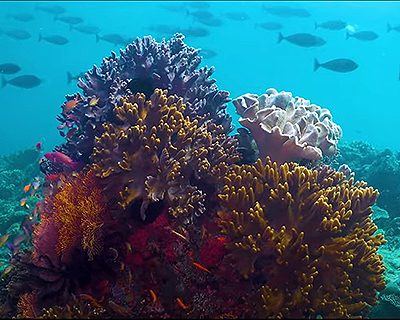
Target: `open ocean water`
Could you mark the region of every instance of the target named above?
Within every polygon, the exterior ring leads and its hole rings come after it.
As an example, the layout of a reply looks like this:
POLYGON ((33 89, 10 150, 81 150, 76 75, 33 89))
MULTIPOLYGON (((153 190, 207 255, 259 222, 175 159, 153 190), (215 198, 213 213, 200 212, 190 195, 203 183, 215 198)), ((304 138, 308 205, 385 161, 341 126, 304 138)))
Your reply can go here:
MULTIPOLYGON (((88 25, 98 27, 100 37, 109 34, 117 34, 126 39, 126 45, 134 38, 150 34, 159 41, 165 36, 168 40, 175 30, 193 30, 185 39, 186 45, 206 50, 202 65, 215 66, 214 77, 220 89, 229 91, 232 99, 246 93, 263 94, 267 88, 275 88, 279 91, 289 91, 329 110, 333 116, 333 121, 342 127, 344 141, 363 140, 379 148, 399 149, 398 131, 400 82, 399 73, 400 31, 394 29, 388 32, 388 23, 394 27, 399 25, 400 2, 370 1, 297 1, 293 2, 223 1, 207 2, 206 9, 181 1, 89 1, 53 2, 65 10, 59 17, 80 17, 84 21, 75 25, 55 18, 55 14, 38 10, 38 6, 52 2, 18 1, 1 1, 0 6, 0 41, 1 45, 0 64, 11 63, 18 65, 21 69, 18 73, 1 75, 7 80, 26 74, 37 76, 42 81, 39 86, 27 89, 8 84, 0 89, 0 101, 2 108, 0 133, 1 155, 32 146, 43 138, 47 151, 62 141, 56 128, 57 124, 56 117, 64 100, 65 95, 77 92, 76 79, 67 84, 67 71, 75 76, 92 68, 93 64, 100 65, 103 57, 108 57, 111 51, 119 52, 125 45, 112 43, 102 40, 96 43, 96 35, 70 30, 70 26, 88 25), (321 63, 340 58, 352 59, 359 67, 354 71, 343 73, 321 68, 314 72, 314 58, 321 63), (278 44, 279 32, 285 37, 298 33, 309 33, 324 39, 326 44, 316 47, 303 47, 284 40, 278 44), (375 40, 364 41, 351 37, 346 41, 346 31, 374 31, 378 36, 375 40), (346 28, 337 31, 314 26, 330 20, 340 20, 346 23, 346 28), (284 6, 308 11, 309 16, 288 15, 283 12, 267 9, 284 6), (58 45, 44 40, 38 41, 40 33, 43 37, 57 34, 69 40, 68 44, 58 45), (6 34, 16 30, 25 30, 32 36, 27 39, 17 39, 6 34), (213 26, 198 11, 209 11, 222 23, 213 26), (262 23, 277 23, 283 25, 279 30, 267 30, 262 27, 262 23), (20 14, 33 15, 31 21, 22 21, 13 16, 20 14), (210 34, 193 32, 199 28, 207 30, 210 34), (238 18, 241 12, 244 19, 238 18)), ((231 102, 227 107, 236 124, 238 117, 231 102)))
MULTIPOLYGON (((60 309, 48 309, 46 315, 58 312, 69 315, 80 308, 101 318, 102 311, 109 317, 206 317, 232 318, 250 315, 301 315, 308 318, 345 314, 367 315, 367 303, 373 305, 370 318, 398 318, 400 314, 400 147, 399 139, 400 98, 400 1, 147 1, 0 1, 0 158, 0 318, 40 316, 43 309, 61 303, 60 309), (81 129, 89 137, 89 152, 83 144, 67 151, 53 149, 65 142, 65 129, 76 139, 74 124, 64 119, 62 127, 56 118, 63 109, 65 118, 80 115, 100 100, 95 98, 83 102, 76 99, 65 104, 67 95, 83 92, 77 85, 78 79, 113 53, 117 55, 136 39, 151 35, 158 42, 171 39, 177 33, 183 33, 187 46, 200 49, 201 66, 216 67, 213 75, 219 90, 227 90, 232 100, 249 92, 260 96, 271 88, 292 93, 330 111, 333 120, 343 131, 337 154, 322 159, 334 169, 345 173, 345 178, 330 179, 334 174, 321 163, 305 162, 313 173, 304 166, 281 175, 282 184, 257 182, 275 178, 272 165, 261 178, 251 178, 250 166, 237 173, 229 136, 222 144, 209 130, 212 147, 195 135, 196 149, 169 132, 163 149, 145 145, 146 138, 126 142, 110 143, 102 136, 93 142, 89 125, 81 129), (244 240, 270 236, 271 225, 277 232, 253 260, 254 246, 245 246, 236 265, 231 260, 239 249, 235 237, 246 228, 244 240), (269 285, 275 281, 287 291, 268 294, 269 285), (76 293, 82 304, 75 309, 65 307, 66 301, 78 304, 75 296, 68 293, 76 293), (361 183, 352 185, 352 176, 379 190, 379 194, 361 183), (232 221, 245 225, 250 215, 252 227, 236 227, 232 221), (124 164, 127 152, 124 148, 136 149, 124 164), (307 244, 316 245, 309 256, 307 244), (334 293, 320 298, 325 289, 334 293), (262 294, 245 296, 247 290, 262 294), (309 301, 305 290, 313 290, 309 301), (340 308, 332 307, 338 301, 343 302, 340 308), (220 150, 227 153, 222 162, 220 150), (81 169, 90 163, 92 170, 81 169), (285 303, 292 308, 280 308, 285 303), (101 147, 92 149, 94 143, 101 147)), ((233 101, 226 108, 236 129, 242 128, 233 101)), ((120 132, 129 130, 115 120, 108 114, 103 114, 120 132)), ((244 164, 255 164, 250 151, 244 164)))

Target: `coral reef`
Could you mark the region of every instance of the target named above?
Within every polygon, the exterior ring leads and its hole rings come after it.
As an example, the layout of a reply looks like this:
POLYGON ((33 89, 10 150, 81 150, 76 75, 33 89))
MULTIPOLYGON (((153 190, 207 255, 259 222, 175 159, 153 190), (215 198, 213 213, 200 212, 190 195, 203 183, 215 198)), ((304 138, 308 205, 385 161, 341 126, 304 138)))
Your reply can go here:
POLYGON ((268 154, 274 162, 281 163, 303 159, 315 161, 320 159, 324 156, 333 156, 336 152, 336 146, 342 135, 341 127, 332 122, 332 116, 329 111, 314 104, 310 104, 310 101, 299 97, 293 98, 291 93, 283 91, 279 93, 274 89, 268 89, 265 94, 259 96, 255 94, 246 94, 236 98, 233 102, 236 108, 236 111, 241 117, 238 122, 250 130, 258 146, 260 159, 264 159, 268 154))
POLYGON ((286 163, 279 167, 268 158, 265 167, 259 159, 254 166, 235 166, 228 172, 223 190, 219 196, 223 202, 224 209, 220 213, 222 230, 229 238, 226 247, 233 259, 238 270, 245 279, 257 276, 260 283, 258 294, 258 306, 257 317, 299 317, 320 315, 324 317, 345 317, 361 315, 368 310, 369 306, 377 303, 376 292, 384 289, 382 256, 377 254, 378 247, 386 242, 381 235, 373 235, 377 228, 371 220, 371 207, 379 193, 362 182, 353 183, 353 179, 345 180, 344 174, 326 168, 312 171, 293 163, 286 163))
POLYGON ((210 120, 205 121, 191 120, 188 116, 184 117, 186 106, 181 99, 171 95, 167 97, 167 90, 156 89, 148 101, 144 94, 139 94, 123 97, 113 110, 121 124, 103 123, 103 131, 96 140, 91 159, 93 166, 99 177, 105 179, 106 189, 110 191, 109 197, 116 197, 124 210, 135 201, 141 201, 140 212, 141 218, 145 220, 147 207, 152 203, 165 201, 169 206, 173 216, 185 215, 186 219, 191 221, 194 215, 199 215, 206 210, 207 188, 222 180, 228 166, 238 160, 239 156, 235 149, 236 141, 232 138, 225 135, 222 126, 218 126, 210 120))
POLYGON ((400 187, 399 183, 400 179, 400 153, 391 151, 387 149, 383 150, 378 150, 374 148, 366 142, 360 141, 354 141, 349 143, 343 142, 339 144, 339 154, 336 161, 341 164, 345 162, 355 173, 355 178, 359 180, 364 180, 379 190, 380 194, 376 204, 388 211, 391 217, 400 217, 400 187))
POLYGON ((64 135, 67 141, 55 149, 68 155, 75 160, 86 164, 94 143, 94 137, 105 121, 112 122, 116 121, 112 110, 120 97, 129 94, 144 93, 148 99, 155 88, 166 89, 171 95, 175 94, 182 98, 186 106, 184 116, 189 116, 192 120, 200 116, 206 116, 218 125, 222 125, 226 134, 232 130, 231 117, 226 112, 226 104, 229 100, 227 91, 220 91, 216 85, 215 80, 210 78, 214 71, 213 67, 209 68, 205 67, 198 68, 201 62, 201 58, 198 54, 200 50, 187 46, 184 42, 184 35, 177 33, 170 40, 159 43, 150 36, 138 38, 124 50, 121 50, 119 58, 113 51, 111 56, 104 59, 100 67, 95 66, 85 74, 85 78, 79 80, 78 86, 83 90, 83 94, 68 95, 61 114, 57 119, 61 122, 59 129, 68 131, 64 135))
POLYGON ((356 182, 349 167, 342 166, 336 171, 316 160, 335 155, 342 129, 332 122, 330 112, 288 93, 269 89, 264 96, 245 95, 234 101, 244 126, 232 137, 230 119, 225 111, 228 93, 217 88, 211 76, 214 68, 198 68, 201 61, 197 49, 185 46, 182 34, 176 34, 171 40, 158 43, 151 37, 138 38, 117 57, 115 53, 87 73, 78 85, 84 92, 68 96, 62 107, 59 129, 67 142, 42 157, 39 166, 45 177, 41 190, 36 179, 34 191, 42 198, 21 225, 28 243, 23 247, 10 247, 9 262, 2 274, 0 285, 1 317, 32 318, 182 318, 193 319, 218 318, 365 317, 377 300, 377 293, 385 289, 383 274, 385 267, 377 251, 386 241, 370 217, 379 192, 363 182, 356 182), (302 160, 313 166, 313 171, 290 160, 302 160))

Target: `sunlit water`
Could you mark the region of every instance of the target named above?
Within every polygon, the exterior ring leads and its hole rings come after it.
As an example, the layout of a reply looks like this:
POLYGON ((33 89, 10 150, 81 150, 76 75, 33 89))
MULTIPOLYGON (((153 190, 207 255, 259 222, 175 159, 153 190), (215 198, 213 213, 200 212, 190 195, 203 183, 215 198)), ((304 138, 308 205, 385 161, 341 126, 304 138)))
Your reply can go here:
MULTIPOLYGON (((0 37, 0 63, 16 63, 23 69, 15 75, 4 75, 7 80, 19 75, 32 74, 42 79, 41 85, 31 89, 22 89, 8 84, 0 90, 1 122, 0 131, 1 155, 21 149, 34 146, 38 141, 44 140, 45 149, 49 150, 64 140, 58 133, 56 117, 60 112, 66 95, 80 91, 75 81, 68 85, 66 73, 70 72, 74 75, 88 70, 95 64, 99 66, 103 58, 109 56, 112 50, 118 53, 120 48, 104 41, 95 42, 95 36, 69 30, 69 25, 61 21, 53 21, 53 15, 34 8, 39 4, 50 4, 62 6, 67 10, 64 16, 76 16, 84 18, 84 24, 101 27, 100 35, 118 33, 129 39, 152 34, 160 42, 161 36, 149 30, 150 26, 161 24, 183 28, 194 27, 204 27, 212 33, 207 37, 186 37, 185 41, 189 46, 216 51, 216 57, 203 59, 203 65, 215 66, 214 77, 220 89, 229 91, 231 98, 247 93, 263 94, 267 88, 275 88, 279 91, 291 91, 293 95, 303 97, 331 111, 334 121, 343 128, 343 141, 363 140, 378 148, 400 149, 398 134, 400 110, 399 94, 400 32, 393 30, 387 33, 387 22, 397 26, 400 22, 400 2, 298 2, 230 2, 226 1, 210 2, 208 10, 223 21, 223 25, 216 27, 206 26, 193 18, 192 12, 198 10, 183 2, 105 2, 47 2, 0 2, 0 24, 2 32, 12 28, 25 29, 33 35, 29 40, 15 40, 3 33, 0 37), (285 41, 278 44, 278 31, 268 31, 259 27, 255 28, 255 24, 269 21, 281 22, 284 27, 280 30, 284 36, 302 32, 315 34, 325 39, 327 43, 320 47, 304 48, 285 41), (346 40, 346 30, 315 29, 313 24, 338 19, 346 21, 350 29, 375 31, 379 36, 377 40, 363 42, 353 38, 346 40), (337 58, 347 58, 356 61, 359 66, 356 70, 348 73, 339 73, 321 68, 314 72, 314 57, 322 63, 337 58), (311 17, 279 17, 260 10, 263 4, 267 6, 287 6, 306 9, 311 17), (62 35, 69 39, 69 44, 58 46, 38 39, 40 32, 43 36, 52 35, 62 35), (225 12, 245 12, 250 16, 250 20, 236 21, 225 18, 225 12), (18 21, 7 16, 16 13, 32 13, 36 19, 29 22, 18 21)), ((228 109, 238 127, 237 117, 233 104, 229 102, 228 109)))

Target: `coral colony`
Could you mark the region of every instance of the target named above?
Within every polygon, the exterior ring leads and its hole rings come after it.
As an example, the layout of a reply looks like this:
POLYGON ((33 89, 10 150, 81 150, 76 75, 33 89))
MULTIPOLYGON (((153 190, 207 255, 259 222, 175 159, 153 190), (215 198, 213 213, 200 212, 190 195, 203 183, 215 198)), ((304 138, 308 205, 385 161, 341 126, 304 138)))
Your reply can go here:
POLYGON ((371 219, 372 207, 378 197, 378 191, 323 163, 320 159, 335 156, 342 133, 329 111, 287 92, 269 89, 263 95, 246 94, 233 101, 243 126, 236 135, 228 135, 234 130, 226 108, 229 92, 219 90, 211 76, 214 68, 200 67, 200 51, 185 45, 183 34, 176 34, 169 40, 158 43, 150 36, 138 38, 117 56, 114 52, 99 67, 95 66, 77 83, 83 92, 67 96, 60 116, 58 129, 66 141, 52 152, 46 153, 40 162, 40 169, 45 175, 41 201, 34 207, 38 218, 31 229, 31 243, 26 249, 14 252, 5 276, 7 297, 2 306, 4 316, 39 318, 234 318, 288 318, 365 317, 377 300, 377 293, 385 288, 383 274, 385 267, 377 249, 386 242, 371 219))

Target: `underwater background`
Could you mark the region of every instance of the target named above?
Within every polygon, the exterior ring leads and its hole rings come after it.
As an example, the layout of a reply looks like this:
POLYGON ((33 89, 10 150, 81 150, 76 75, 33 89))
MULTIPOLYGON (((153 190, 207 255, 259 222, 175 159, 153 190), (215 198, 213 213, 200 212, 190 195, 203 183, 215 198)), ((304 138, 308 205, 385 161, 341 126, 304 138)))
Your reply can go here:
MULTIPOLYGON (((366 181, 367 185, 379 190, 380 195, 373 206, 372 219, 387 241, 373 240, 383 258, 386 269, 384 275, 387 287, 383 290, 375 280, 376 288, 367 287, 371 293, 377 288, 377 305, 372 307, 369 318, 397 318, 400 311, 400 249, 400 158, 398 132, 400 81, 400 1, 215 1, 197 2, 175 1, 72 1, 68 2, 2 1, 0 5, 0 58, 2 122, 0 133, 2 168, 0 172, 1 235, 0 246, 0 269, 2 273, 0 301, 3 305, 0 317, 14 316, 5 288, 5 279, 13 274, 9 257, 14 245, 23 243, 25 234, 33 232, 25 224, 27 214, 43 198, 35 194, 46 184, 33 177, 52 176, 52 168, 40 171, 38 163, 43 153, 54 151, 54 147, 64 142, 67 131, 60 130, 57 115, 66 108, 65 97, 82 91, 77 85, 78 79, 95 65, 100 66, 113 50, 117 55, 138 37, 151 36, 158 42, 170 39, 178 32, 183 34, 185 45, 200 49, 201 67, 216 67, 212 77, 219 89, 229 91, 229 98, 233 100, 247 93, 262 95, 270 88, 291 93, 329 110, 333 122, 341 127, 343 134, 337 145, 338 153, 330 163, 337 170, 343 163, 349 166, 355 179, 366 181), (326 64, 336 59, 346 59, 346 64, 326 64), (305 34, 312 35, 318 41, 310 45, 305 34)), ((186 314, 154 307, 161 293, 151 290, 146 299, 153 301, 154 310, 139 311, 130 305, 138 317, 174 315, 183 318, 188 317, 215 316, 204 311, 211 301, 196 295, 193 301, 204 307, 188 312, 188 305, 179 300, 178 305, 186 314)), ((131 296, 113 291, 125 291, 125 286, 109 288, 99 275, 96 290, 101 291, 106 287, 116 296, 124 296, 124 303, 130 303, 131 296)), ((233 136, 241 126, 235 106, 231 100, 226 108, 235 129, 228 134, 233 136)), ((128 306, 111 302, 107 315, 128 317, 128 306)), ((35 304, 25 296, 26 300, 18 302, 19 312, 26 316, 32 315, 28 306, 35 304)), ((233 309, 232 313, 224 312, 221 318, 248 316, 245 310, 233 309)), ((91 306, 97 308, 93 314, 102 318, 104 304, 99 305, 96 296, 91 306)), ((302 314, 311 317, 323 315, 323 310, 302 314)), ((270 312, 256 317, 275 317, 283 314, 270 312)), ((204 263, 196 265, 198 269, 212 270, 213 264, 206 268, 204 263)), ((208 287, 201 294, 213 295, 208 287)), ((348 316, 339 312, 324 315, 348 316)), ((122 270, 130 263, 124 260, 122 270)), ((295 312, 286 317, 299 317, 295 312)), ((204 287, 207 280, 199 280, 204 287)), ((88 294, 85 301, 94 298, 88 294)), ((191 283, 185 278, 182 283, 191 283)))

